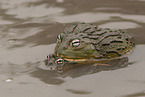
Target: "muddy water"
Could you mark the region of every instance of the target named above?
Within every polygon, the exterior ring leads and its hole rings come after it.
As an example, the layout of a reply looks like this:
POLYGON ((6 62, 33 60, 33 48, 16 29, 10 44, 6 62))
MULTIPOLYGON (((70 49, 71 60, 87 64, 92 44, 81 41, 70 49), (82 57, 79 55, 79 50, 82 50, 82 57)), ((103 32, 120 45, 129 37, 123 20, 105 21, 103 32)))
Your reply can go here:
POLYGON ((1 97, 67 97, 131 97, 145 97, 145 51, 145 10, 144 12, 145 4, 145 0, 95 0, 93 1, 87 0, 25 0, 0 0, 0 87, 1 85, 0 92, 1 97), (123 68, 112 70, 106 70, 99 72, 92 72, 90 68, 86 68, 81 72, 77 73, 75 72, 71 72, 63 77, 55 72, 48 71, 44 66, 43 60, 45 59, 48 54, 53 53, 54 48, 56 44, 56 36, 63 31, 64 27, 71 24, 77 23, 82 22, 92 23, 101 27, 118 28, 125 29, 133 34, 135 38, 136 47, 133 52, 129 57, 129 65, 123 68))

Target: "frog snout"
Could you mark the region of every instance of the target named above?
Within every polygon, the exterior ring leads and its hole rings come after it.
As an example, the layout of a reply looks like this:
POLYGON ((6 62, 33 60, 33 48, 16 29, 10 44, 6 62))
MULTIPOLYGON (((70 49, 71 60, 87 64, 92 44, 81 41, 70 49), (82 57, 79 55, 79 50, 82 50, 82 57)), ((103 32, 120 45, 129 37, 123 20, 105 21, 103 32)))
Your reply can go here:
POLYGON ((53 62, 50 62, 46 65, 53 65, 53 62))
POLYGON ((58 55, 62 54, 63 51, 67 49, 67 47, 63 46, 64 47, 59 47, 57 51, 57 54, 60 54, 58 55))
POLYGON ((64 50, 68 48, 66 47, 61 48, 64 50))

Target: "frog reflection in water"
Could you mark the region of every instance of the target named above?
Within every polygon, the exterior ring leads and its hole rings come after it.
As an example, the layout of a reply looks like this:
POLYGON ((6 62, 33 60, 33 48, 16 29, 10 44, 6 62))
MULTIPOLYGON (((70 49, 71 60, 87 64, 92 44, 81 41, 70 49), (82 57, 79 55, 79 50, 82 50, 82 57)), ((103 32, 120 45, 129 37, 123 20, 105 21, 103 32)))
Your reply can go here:
MULTIPOLYGON (((53 65, 57 67, 59 67, 57 62, 56 61, 56 60, 59 62, 61 59, 62 62, 63 60, 63 65, 61 67, 65 65, 65 62, 70 63, 84 64, 93 63, 96 65, 107 65, 102 63, 106 63, 106 61, 113 60, 125 57, 126 55, 132 51, 134 47, 134 43, 132 43, 132 36, 128 33, 122 30, 118 29, 100 28, 93 25, 91 24, 81 23, 79 24, 73 25, 65 29, 64 32, 57 36, 57 44, 55 48, 55 54, 49 59, 52 60, 53 60, 53 65), (60 60, 58 60, 57 60, 59 57, 60 60)), ((49 63, 52 61, 48 62, 49 63)))
POLYGON ((59 57, 55 57, 54 54, 49 54, 51 55, 47 56, 47 59, 45 61, 45 65, 49 67, 50 70, 57 70, 58 72, 62 72, 64 68, 63 69, 65 62, 64 64, 64 59, 63 59, 59 57))

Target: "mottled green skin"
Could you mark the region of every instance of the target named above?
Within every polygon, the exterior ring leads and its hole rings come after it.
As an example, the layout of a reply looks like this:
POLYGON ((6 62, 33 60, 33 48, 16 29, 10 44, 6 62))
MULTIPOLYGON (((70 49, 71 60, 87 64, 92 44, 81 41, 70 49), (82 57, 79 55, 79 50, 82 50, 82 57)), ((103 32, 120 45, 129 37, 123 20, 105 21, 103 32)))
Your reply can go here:
POLYGON ((130 52, 131 52, 134 46, 134 45, 131 40, 132 38, 129 33, 119 29, 110 29, 106 28, 106 29, 96 27, 96 26, 89 24, 84 23, 80 23, 80 24, 73 25, 69 27, 66 28, 63 33, 60 34, 58 40, 55 50, 55 56, 57 57, 61 57, 68 61, 76 62, 83 61, 82 59, 87 60, 94 60, 118 58, 122 57, 126 55, 130 52), (80 41, 80 45, 77 47, 73 47, 71 42, 75 39, 81 40, 80 41), (81 60, 78 60, 79 59, 81 60))

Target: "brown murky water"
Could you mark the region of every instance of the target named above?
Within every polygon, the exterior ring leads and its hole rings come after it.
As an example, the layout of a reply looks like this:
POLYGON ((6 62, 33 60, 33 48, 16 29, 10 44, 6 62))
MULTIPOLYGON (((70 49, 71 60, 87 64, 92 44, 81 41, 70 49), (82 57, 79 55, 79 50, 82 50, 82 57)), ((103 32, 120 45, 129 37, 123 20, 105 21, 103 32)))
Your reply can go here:
POLYGON ((145 97, 145 31, 145 0, 0 0, 0 88, 0 93, 1 97, 66 97, 131 97, 145 97), (133 53, 129 57, 129 61, 131 64, 124 68, 117 69, 113 70, 97 72, 92 72, 90 68, 84 67, 82 71, 78 73, 74 72, 69 72, 69 74, 65 74, 62 76, 54 72, 49 71, 44 66, 43 60, 45 59, 48 54, 52 53, 56 44, 56 36, 63 31, 64 27, 71 24, 77 23, 82 22, 92 23, 101 27, 120 28, 125 29, 133 34, 135 38, 136 47, 133 53))

